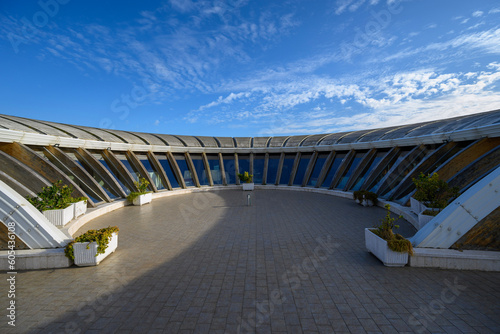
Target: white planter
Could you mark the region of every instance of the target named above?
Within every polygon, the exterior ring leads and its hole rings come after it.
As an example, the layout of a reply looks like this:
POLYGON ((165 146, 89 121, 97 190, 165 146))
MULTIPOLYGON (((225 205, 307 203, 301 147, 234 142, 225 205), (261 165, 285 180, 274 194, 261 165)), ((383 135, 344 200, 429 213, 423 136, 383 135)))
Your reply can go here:
POLYGON ((74 203, 74 217, 76 218, 86 213, 87 209, 87 201, 82 201, 74 203))
POLYGON ((243 186, 243 190, 246 191, 250 191, 254 190, 254 183, 244 183, 242 184, 243 186))
POLYGON ((401 267, 405 266, 408 262, 408 253, 395 252, 389 249, 387 245, 387 241, 381 238, 372 232, 370 228, 365 228, 365 242, 366 248, 380 260, 382 261, 385 266, 392 267, 401 267))
POLYGON ((97 242, 79 242, 73 244, 75 261, 74 261, 77 266, 94 266, 99 264, 102 260, 115 251, 118 245, 118 233, 113 233, 104 254, 100 254, 96 256, 97 252, 97 242))
POLYGON ((145 205, 143 204, 151 203, 152 199, 152 193, 146 193, 148 194, 144 194, 137 197, 133 200, 133 205, 140 206, 145 205))
POLYGON ((423 211, 424 211, 425 205, 424 205, 420 202, 412 197, 410 197, 411 211, 418 215, 419 214, 423 211))
POLYGON ((370 207, 374 205, 373 201, 368 199, 363 199, 362 203, 361 204, 366 207, 366 206, 370 207))
POLYGON ((435 218, 435 216, 422 214, 424 211, 428 210, 435 211, 439 211, 439 209, 432 208, 428 208, 424 206, 423 205, 424 209, 418 214, 418 228, 419 230, 434 218, 435 218))
POLYGON ((64 226, 70 221, 74 218, 74 204, 70 204, 67 208, 64 209, 60 209, 43 211, 43 214, 53 225, 58 226, 64 226))

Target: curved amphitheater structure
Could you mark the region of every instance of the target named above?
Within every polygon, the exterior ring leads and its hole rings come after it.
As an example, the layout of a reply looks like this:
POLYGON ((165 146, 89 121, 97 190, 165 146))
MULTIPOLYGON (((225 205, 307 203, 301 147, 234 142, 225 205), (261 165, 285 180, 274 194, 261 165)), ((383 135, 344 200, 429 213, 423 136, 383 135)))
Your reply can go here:
MULTIPOLYGON (((19 263, 26 256, 19 269, 30 269, 68 266, 61 249, 78 229, 93 218, 126 205, 125 196, 136 189, 134 182, 143 177, 147 179, 154 198, 190 192, 237 188, 239 184, 237 173, 247 171, 254 175, 256 189, 283 189, 322 193, 352 198, 352 191, 364 189, 377 193, 382 203, 390 202, 395 213, 402 214, 418 231, 411 240, 422 256, 451 259, 456 256, 454 248, 482 250, 489 249, 498 250, 500 217, 500 110, 442 120, 360 131, 296 136, 262 137, 203 137, 131 132, 63 124, 0 114, 0 205, 1 215, 0 246, 5 254, 9 222, 14 222, 19 263), (63 228, 54 227, 24 199, 59 179, 74 188, 74 196, 88 196, 89 213, 63 228), (429 223, 420 227, 416 215, 409 210, 410 198, 415 190, 412 179, 419 174, 437 172, 441 178, 460 189, 461 195, 429 223), (35 262, 35 258, 44 258, 43 263, 35 262)), ((490 269, 499 268, 498 252, 479 252, 492 268, 452 264, 447 267, 490 269)), ((0 254, 2 269, 7 268, 7 256, 0 254)), ((425 259, 419 264, 417 255, 413 261, 414 266, 424 266, 425 259)))

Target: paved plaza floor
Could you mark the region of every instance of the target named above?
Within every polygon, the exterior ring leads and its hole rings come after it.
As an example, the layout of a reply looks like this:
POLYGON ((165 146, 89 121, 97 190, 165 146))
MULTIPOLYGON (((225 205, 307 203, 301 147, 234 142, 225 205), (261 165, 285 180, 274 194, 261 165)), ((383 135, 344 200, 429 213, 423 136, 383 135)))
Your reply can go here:
MULTIPOLYGON (((0 326, 0 333, 133 333, 354 333, 500 333, 500 273, 412 268, 387 268, 364 248, 364 228, 373 226, 386 214, 380 207, 365 208, 349 200, 321 194, 275 190, 259 190, 252 192, 252 206, 246 206, 248 192, 226 190, 174 196, 155 200, 152 204, 141 207, 126 207, 98 218, 85 225, 76 235, 89 229, 117 225, 120 229, 118 250, 96 267, 73 267, 65 269, 18 272, 16 294, 17 318, 15 330, 9 329, 5 315, 0 326)), ((2 308, 6 314, 7 281, 0 281, 2 308)), ((400 223, 403 236, 415 234, 414 228, 404 221, 400 223)))

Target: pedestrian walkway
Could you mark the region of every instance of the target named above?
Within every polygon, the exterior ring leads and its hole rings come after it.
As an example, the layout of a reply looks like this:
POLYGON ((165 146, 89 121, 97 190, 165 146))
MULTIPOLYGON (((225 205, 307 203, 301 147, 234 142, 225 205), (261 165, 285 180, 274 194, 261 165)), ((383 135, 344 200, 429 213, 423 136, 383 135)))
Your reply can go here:
MULTIPOLYGON (((21 272, 17 275, 16 298, 17 315, 15 332, 72 333, 278 333, 466 333, 500 333, 500 273, 414 268, 387 268, 364 248, 364 228, 374 226, 385 214, 384 209, 361 207, 351 200, 313 193, 272 190, 251 191, 252 206, 247 206, 247 193, 236 189, 215 192, 196 193, 158 199, 143 207, 126 207, 98 218, 84 226, 76 235, 89 229, 117 225, 120 229, 118 250, 98 266, 21 272)), ((404 236, 411 236, 416 230, 403 220, 400 231, 404 236)), ((4 302, 8 288, 5 278, 0 284, 4 302)), ((3 316, 0 333, 11 332, 3 316)))

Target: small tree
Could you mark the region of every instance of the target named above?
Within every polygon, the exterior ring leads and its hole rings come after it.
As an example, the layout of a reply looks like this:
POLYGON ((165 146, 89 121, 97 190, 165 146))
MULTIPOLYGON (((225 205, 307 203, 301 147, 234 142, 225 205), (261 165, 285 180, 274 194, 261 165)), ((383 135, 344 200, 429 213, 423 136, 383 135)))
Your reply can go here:
POLYGON ((131 192, 127 197, 128 200, 132 202, 133 200, 141 195, 148 193, 148 191, 147 190, 150 183, 144 178, 140 178, 139 181, 135 181, 134 183, 136 186, 138 190, 137 192, 131 192))
POLYGON ((439 179, 439 175, 436 173, 426 175, 422 173, 416 178, 412 178, 417 190, 413 196, 417 200, 421 202, 426 206, 432 208, 437 208, 441 210, 447 206, 449 201, 455 198, 459 195, 459 191, 458 187, 450 187, 446 181, 439 179))
POLYGON ((381 221, 380 225, 376 226, 376 229, 372 231, 374 233, 383 239, 387 241, 388 246, 392 251, 399 252, 406 252, 410 255, 413 255, 413 248, 411 242, 405 238, 401 235, 393 232, 393 228, 394 230, 400 227, 394 223, 402 217, 395 218, 391 217, 390 206, 391 205, 387 204, 383 207, 385 207, 387 211, 385 217, 381 221))

